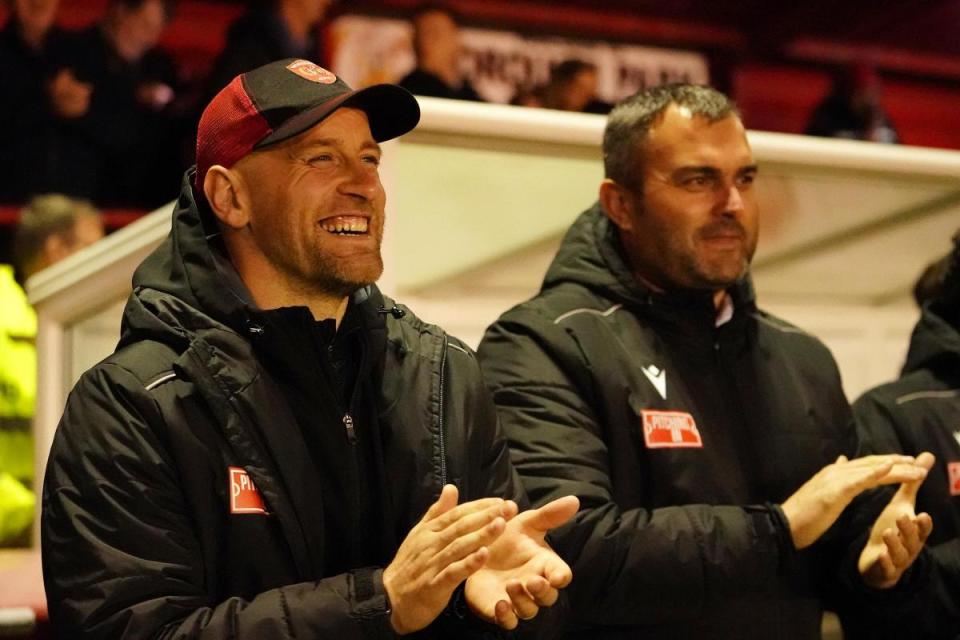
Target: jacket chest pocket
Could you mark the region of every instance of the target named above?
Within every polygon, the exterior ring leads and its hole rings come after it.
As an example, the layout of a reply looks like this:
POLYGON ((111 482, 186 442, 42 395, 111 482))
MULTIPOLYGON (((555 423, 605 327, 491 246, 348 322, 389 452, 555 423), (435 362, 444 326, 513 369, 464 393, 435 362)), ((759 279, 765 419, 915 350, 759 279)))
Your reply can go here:
MULTIPOLYGON (((681 405, 672 405, 661 400, 630 393, 625 412, 634 458, 629 464, 638 503, 648 507, 655 507, 703 501, 707 494, 713 494, 719 477, 731 474, 721 474, 714 467, 716 456, 712 453, 711 442, 704 435, 694 414, 681 405)), ((614 450, 610 455, 615 459, 622 454, 614 450)))
POLYGON ((219 570, 225 592, 255 595, 267 589, 288 584, 298 577, 283 531, 276 517, 255 507, 249 509, 231 512, 229 502, 222 516, 224 524, 222 541, 223 549, 219 556, 223 560, 219 570))

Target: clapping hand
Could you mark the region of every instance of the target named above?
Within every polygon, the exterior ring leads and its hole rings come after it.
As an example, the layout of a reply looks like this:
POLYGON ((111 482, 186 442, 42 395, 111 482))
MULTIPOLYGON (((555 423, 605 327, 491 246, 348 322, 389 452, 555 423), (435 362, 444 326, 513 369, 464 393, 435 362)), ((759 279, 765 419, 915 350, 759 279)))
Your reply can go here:
POLYGON ((541 608, 553 605, 558 597, 558 590, 569 584, 572 578, 571 568, 544 542, 547 531, 568 521, 580 509, 577 497, 569 496, 553 501, 537 509, 525 511, 506 523, 505 531, 489 547, 489 554, 484 566, 467 579, 465 590, 466 600, 472 611, 479 617, 507 629, 516 628, 519 619, 532 619, 541 608))
MULTIPOLYGON (((927 513, 915 514, 916 497, 923 478, 903 483, 873 525, 868 541, 859 557, 858 568, 865 583, 871 587, 881 589, 893 587, 918 556, 932 530, 933 524, 931 517, 927 513)), ((917 457, 916 464, 927 470, 931 469, 935 461, 933 454, 925 452, 917 457)))

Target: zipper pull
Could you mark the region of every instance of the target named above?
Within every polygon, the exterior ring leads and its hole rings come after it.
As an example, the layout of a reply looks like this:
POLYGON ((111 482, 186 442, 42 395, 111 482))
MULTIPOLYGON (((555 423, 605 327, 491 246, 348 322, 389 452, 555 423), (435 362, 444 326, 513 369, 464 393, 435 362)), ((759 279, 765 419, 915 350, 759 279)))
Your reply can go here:
POLYGON ((356 445, 357 441, 353 418, 348 412, 343 415, 342 421, 345 427, 347 438, 351 445, 356 445))

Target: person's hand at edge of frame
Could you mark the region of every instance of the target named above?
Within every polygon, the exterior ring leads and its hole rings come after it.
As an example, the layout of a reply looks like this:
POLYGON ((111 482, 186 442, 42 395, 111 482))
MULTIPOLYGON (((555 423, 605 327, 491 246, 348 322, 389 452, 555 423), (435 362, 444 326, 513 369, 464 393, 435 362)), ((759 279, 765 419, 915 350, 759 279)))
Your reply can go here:
MULTIPOLYGON (((877 589, 888 589, 894 587, 919 555, 933 528, 932 518, 926 513, 916 514, 915 509, 917 494, 924 478, 902 483, 873 525, 867 542, 859 557, 858 568, 865 585, 877 589)), ((917 465, 928 471, 934 466, 935 458, 930 452, 924 452, 917 456, 917 465)))

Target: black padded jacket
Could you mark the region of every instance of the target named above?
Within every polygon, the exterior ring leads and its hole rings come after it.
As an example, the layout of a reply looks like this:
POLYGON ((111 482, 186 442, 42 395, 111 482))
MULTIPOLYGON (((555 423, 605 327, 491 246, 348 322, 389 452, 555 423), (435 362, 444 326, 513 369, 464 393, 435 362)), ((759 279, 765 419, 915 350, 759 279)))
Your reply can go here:
MULTIPOLYGON (((51 618, 61 638, 175 638, 350 639, 392 637, 380 568, 370 567, 330 576, 323 569, 323 508, 318 477, 312 470, 304 439, 278 385, 258 360, 251 343, 264 328, 249 322, 250 306, 237 276, 208 238, 216 229, 206 205, 195 202, 187 174, 168 238, 136 271, 117 351, 83 375, 70 395, 50 453, 44 484, 42 523, 43 566, 51 618)), ((355 305, 372 305, 386 336, 377 371, 382 391, 376 407, 386 495, 382 524, 399 543, 448 482, 458 484, 463 501, 495 495, 525 502, 473 352, 435 327, 422 322, 370 288, 354 298, 355 305)), ((493 633, 454 605, 421 635, 429 637, 468 637, 493 633)), ((561 608, 544 612, 540 631, 561 608)))
POLYGON ((907 614, 894 610, 882 618, 861 620, 870 627, 869 636, 876 638, 960 638, 960 331, 935 312, 925 309, 913 332, 907 358, 900 379, 869 390, 853 404, 863 453, 888 453, 897 452, 913 455, 930 450, 937 458, 936 464, 921 487, 917 499, 917 510, 929 513, 935 522, 929 542, 931 575, 926 591, 918 596, 916 605, 920 608, 907 614))
POLYGON ((574 636, 585 638, 819 638, 823 607, 836 605, 841 567, 850 545, 844 538, 867 529, 859 525, 836 526, 815 545, 797 554, 779 504, 824 466, 855 450, 855 436, 837 368, 827 348, 815 337, 757 308, 748 278, 731 288, 733 316, 718 328, 711 295, 698 292, 653 293, 637 283, 620 255, 614 230, 597 204, 580 216, 566 236, 538 295, 505 313, 485 334, 478 353, 517 467, 531 501, 538 504, 569 492, 580 497, 583 510, 555 540, 557 549, 573 564, 575 579, 570 590, 574 636))

